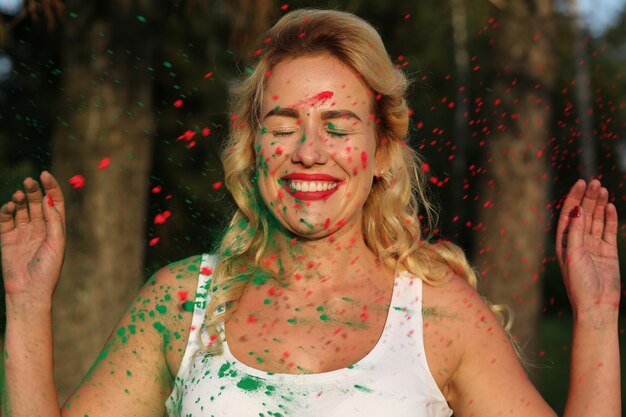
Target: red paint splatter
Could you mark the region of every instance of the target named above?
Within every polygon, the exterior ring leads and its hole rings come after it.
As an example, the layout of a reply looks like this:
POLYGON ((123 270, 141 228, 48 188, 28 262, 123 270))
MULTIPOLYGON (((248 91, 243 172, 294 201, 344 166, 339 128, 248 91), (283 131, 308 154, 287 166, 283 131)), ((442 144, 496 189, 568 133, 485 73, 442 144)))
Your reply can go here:
POLYGON ((154 246, 159 242, 160 238, 159 237, 156 237, 152 238, 149 242, 149 246, 154 246))
POLYGON ((177 141, 185 140, 186 141, 190 141, 195 137, 196 133, 196 132, 189 130, 188 130, 182 134, 178 137, 177 136, 177 141))
POLYGON ((68 180, 68 183, 75 189, 79 189, 84 187, 86 182, 84 177, 82 175, 78 174, 73 176, 68 180))
POLYGON ((324 223, 324 228, 327 229, 330 225, 330 218, 326 218, 326 219, 324 223))
POLYGON ((188 290, 181 290, 177 292, 177 296, 180 302, 182 302, 187 301, 189 292, 188 290))
POLYGON ((288 4, 284 4, 279 8, 283 11, 287 10, 289 6, 288 4))
POLYGON ((361 164, 363 169, 366 169, 367 167, 368 157, 367 152, 363 151, 361 153, 361 164))
POLYGON ((171 215, 171 211, 167 210, 165 212, 157 214, 154 219, 154 224, 163 224, 171 215))
POLYGON ((324 91, 310 98, 301 101, 295 104, 294 108, 295 107, 303 106, 308 107, 312 107, 316 105, 321 104, 333 97, 334 93, 330 91, 324 91))
POLYGON ((203 267, 201 270, 201 274, 206 276, 210 276, 212 274, 213 270, 209 267, 203 267))
POLYGON ((47 197, 47 202, 50 207, 54 207, 54 201, 51 195, 48 194, 47 197))
POLYGON ((157 186, 153 187, 151 191, 153 194, 157 194, 158 193, 162 190, 161 186, 157 186))
POLYGON ((209 72, 204 75, 204 79, 207 79, 212 77, 213 76, 213 72, 209 72))
POLYGON ((205 137, 209 136, 211 133, 211 129, 207 127, 206 127, 202 129, 202 135, 205 137))
POLYGON ((220 181, 216 182, 212 185, 212 187, 214 190, 218 190, 222 186, 222 182, 220 181))
POLYGON ((174 102, 174 107, 178 108, 182 107, 183 103, 184 103, 182 99, 179 99, 174 102))
POLYGON ((104 157, 100 162, 98 168, 100 170, 102 170, 106 168, 110 165, 110 158, 108 157, 104 157))

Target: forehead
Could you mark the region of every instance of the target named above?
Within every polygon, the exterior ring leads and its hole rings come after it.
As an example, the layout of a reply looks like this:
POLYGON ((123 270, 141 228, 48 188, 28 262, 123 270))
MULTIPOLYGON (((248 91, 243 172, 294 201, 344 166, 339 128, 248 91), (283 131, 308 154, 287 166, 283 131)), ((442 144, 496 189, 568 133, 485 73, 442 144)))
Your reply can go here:
POLYGON ((353 69, 336 58, 329 55, 311 55, 283 61, 274 66, 267 82, 261 108, 265 110, 278 106, 296 108, 319 107, 339 107, 354 110, 369 112, 373 101, 373 94, 353 69))

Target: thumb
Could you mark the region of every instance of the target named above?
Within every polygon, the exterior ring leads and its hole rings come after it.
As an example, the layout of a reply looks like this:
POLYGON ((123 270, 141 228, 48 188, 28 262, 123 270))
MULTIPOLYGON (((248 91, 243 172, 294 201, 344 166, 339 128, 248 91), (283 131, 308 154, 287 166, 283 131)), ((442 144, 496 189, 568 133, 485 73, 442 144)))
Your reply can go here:
POLYGON ((49 239, 57 241, 60 241, 64 239, 64 235, 63 220, 61 215, 54 205, 54 201, 50 194, 46 194, 42 202, 42 206, 46 228, 46 234, 49 239))

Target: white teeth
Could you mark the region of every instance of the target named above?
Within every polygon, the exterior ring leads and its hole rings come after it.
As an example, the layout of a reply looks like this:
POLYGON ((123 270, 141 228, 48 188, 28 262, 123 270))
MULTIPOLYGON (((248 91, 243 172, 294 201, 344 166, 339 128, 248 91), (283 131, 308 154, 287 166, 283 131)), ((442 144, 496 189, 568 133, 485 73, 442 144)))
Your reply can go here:
POLYGON ((308 181, 291 180, 288 183, 289 188, 297 191, 310 192, 314 192, 325 191, 336 188, 337 182, 308 181))

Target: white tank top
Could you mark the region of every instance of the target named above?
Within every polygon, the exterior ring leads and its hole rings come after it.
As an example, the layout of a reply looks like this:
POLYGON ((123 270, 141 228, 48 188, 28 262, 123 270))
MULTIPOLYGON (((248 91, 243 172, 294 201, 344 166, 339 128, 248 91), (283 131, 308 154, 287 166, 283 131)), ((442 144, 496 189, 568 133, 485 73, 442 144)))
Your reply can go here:
MULTIPOLYGON (((354 417, 382 416, 405 417, 449 417, 452 413, 428 368, 424 350, 422 308, 422 281, 404 271, 395 277, 394 291, 383 332, 375 347, 363 358, 349 367, 327 372, 307 374, 270 373, 250 367, 237 360, 230 352, 222 327, 220 332, 223 344, 223 354, 212 357, 201 352, 194 354, 201 347, 197 335, 203 321, 209 294, 210 277, 200 273, 196 300, 188 342, 172 392, 165 404, 169 417, 354 417)), ((216 260, 214 256, 203 255, 201 271, 205 266, 213 269, 216 260)))

